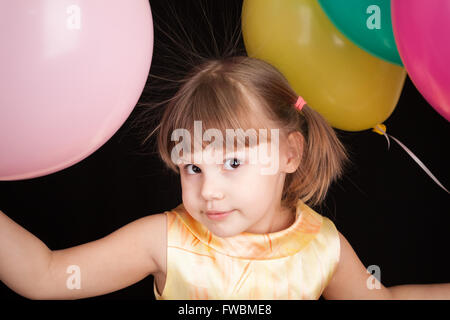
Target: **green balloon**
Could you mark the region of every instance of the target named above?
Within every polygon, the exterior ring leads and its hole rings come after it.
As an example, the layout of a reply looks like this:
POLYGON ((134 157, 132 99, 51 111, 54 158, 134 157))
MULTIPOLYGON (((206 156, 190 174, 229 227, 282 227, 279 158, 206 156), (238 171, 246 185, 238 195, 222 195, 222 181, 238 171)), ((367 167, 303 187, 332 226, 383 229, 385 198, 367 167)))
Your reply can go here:
POLYGON ((320 5, 331 21, 344 35, 361 48, 373 55, 392 63, 403 66, 394 38, 391 19, 391 0, 319 0, 320 5))

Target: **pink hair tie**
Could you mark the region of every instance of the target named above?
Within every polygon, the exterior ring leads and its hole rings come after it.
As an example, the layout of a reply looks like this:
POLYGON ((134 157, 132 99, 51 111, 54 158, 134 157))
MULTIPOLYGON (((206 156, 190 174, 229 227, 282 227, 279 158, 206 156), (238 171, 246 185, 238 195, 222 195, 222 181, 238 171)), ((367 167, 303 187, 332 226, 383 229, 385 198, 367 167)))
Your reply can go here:
POLYGON ((301 111, 303 107, 306 103, 306 101, 302 98, 304 97, 299 96, 295 104, 295 108, 300 111, 301 111))

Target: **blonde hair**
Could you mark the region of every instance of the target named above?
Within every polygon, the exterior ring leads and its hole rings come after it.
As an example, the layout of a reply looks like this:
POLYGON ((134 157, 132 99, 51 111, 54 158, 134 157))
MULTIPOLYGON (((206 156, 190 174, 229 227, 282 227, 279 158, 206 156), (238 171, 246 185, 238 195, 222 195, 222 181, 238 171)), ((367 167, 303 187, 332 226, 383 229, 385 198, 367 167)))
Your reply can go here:
POLYGON ((172 170, 178 173, 178 168, 171 159, 171 151, 175 144, 171 139, 172 132, 178 128, 183 128, 193 133, 194 120, 202 120, 203 132, 209 128, 215 128, 224 132, 228 128, 240 128, 244 130, 254 128, 277 127, 285 135, 295 131, 300 132, 304 138, 303 151, 299 167, 295 172, 287 174, 282 194, 282 205, 288 208, 293 208, 299 198, 312 207, 323 201, 331 183, 342 175, 345 162, 349 159, 345 149, 334 131, 322 116, 306 104, 300 112, 293 106, 298 97, 285 78, 276 68, 261 60, 244 56, 209 59, 197 66, 184 80, 179 90, 166 106, 159 124, 145 140, 158 131, 157 148, 162 161, 172 170), (249 102, 249 95, 258 101, 257 107, 249 102))

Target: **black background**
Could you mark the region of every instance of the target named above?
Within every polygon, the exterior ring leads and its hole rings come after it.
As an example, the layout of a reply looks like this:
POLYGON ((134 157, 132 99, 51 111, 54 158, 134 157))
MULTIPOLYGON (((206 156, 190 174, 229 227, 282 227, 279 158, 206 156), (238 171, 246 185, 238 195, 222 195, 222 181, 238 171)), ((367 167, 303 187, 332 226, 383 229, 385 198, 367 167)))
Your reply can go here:
MULTIPOLYGON (((414 283, 429 283, 450 282, 449 263, 450 204, 448 194, 437 186, 392 139, 390 151, 384 137, 368 130, 360 132, 345 132, 336 130, 350 153, 354 164, 342 179, 332 186, 324 204, 314 209, 333 220, 339 230, 349 241, 365 266, 376 265, 381 268, 381 281, 386 286, 414 283)), ((178 177, 168 173, 155 153, 152 144, 141 147, 142 131, 135 128, 135 120, 142 119, 142 107, 137 107, 119 131, 94 154, 67 169, 46 176, 28 180, 0 182, 0 209, 15 221, 38 237, 52 250, 62 249, 98 239, 141 217, 173 208, 181 202, 181 190, 178 177)), ((204 56, 213 56, 214 47, 210 31, 213 30, 219 49, 222 53, 234 28, 238 26, 242 1, 183 1, 151 0, 155 29, 155 45, 150 78, 138 103, 143 103, 170 96, 175 88, 153 76, 163 75, 177 77, 190 68, 189 52, 191 43, 197 52, 204 56), (169 40, 170 33, 175 42, 169 40)), ((447 166, 450 162, 448 151, 449 123, 431 107, 407 78, 396 109, 386 122, 387 132, 401 141, 417 155, 448 189, 450 183, 447 166)), ((134 285, 113 293, 87 300, 124 299, 154 299, 152 276, 134 285)), ((0 282, 0 298, 19 300, 23 299, 0 282)), ((234 50, 236 54, 246 52, 241 38, 234 50)))

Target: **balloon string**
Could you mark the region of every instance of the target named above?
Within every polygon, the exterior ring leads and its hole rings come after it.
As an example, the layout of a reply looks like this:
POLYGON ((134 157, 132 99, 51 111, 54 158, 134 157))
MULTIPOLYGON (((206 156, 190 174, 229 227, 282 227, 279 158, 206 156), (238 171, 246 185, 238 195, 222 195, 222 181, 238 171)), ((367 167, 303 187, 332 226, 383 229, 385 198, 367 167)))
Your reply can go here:
POLYGON ((384 125, 376 125, 373 131, 379 134, 383 134, 386 138, 388 142, 388 151, 390 146, 389 137, 390 137, 400 145, 411 157, 435 182, 437 184, 444 190, 448 193, 450 193, 440 182, 423 163, 418 157, 414 155, 412 151, 411 151, 397 139, 393 136, 389 135, 385 132, 386 128, 384 125), (383 129, 381 126, 384 126, 384 131, 383 129))

